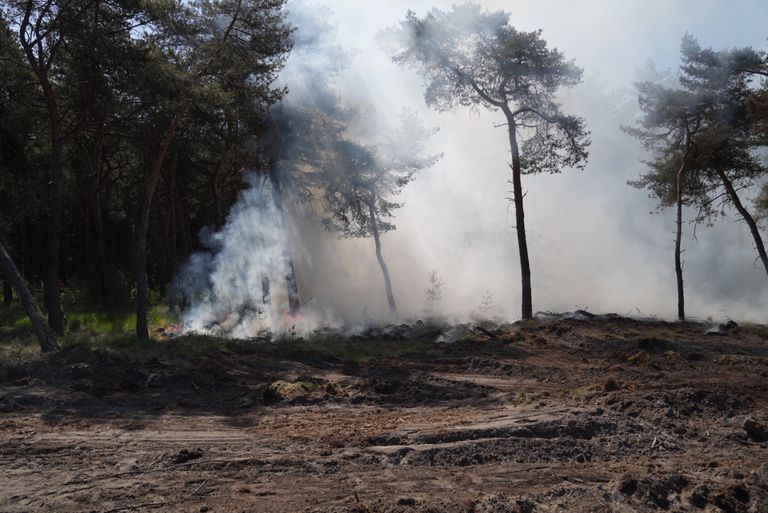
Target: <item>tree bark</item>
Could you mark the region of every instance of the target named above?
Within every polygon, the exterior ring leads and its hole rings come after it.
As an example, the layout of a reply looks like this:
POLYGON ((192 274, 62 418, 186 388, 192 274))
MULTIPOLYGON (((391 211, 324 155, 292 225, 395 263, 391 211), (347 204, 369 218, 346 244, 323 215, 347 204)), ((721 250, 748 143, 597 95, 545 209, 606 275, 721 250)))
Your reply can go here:
POLYGON ((57 129, 52 129, 51 176, 49 187, 49 210, 48 233, 46 248, 46 259, 44 275, 44 305, 48 315, 48 325, 57 336, 62 336, 64 332, 64 317, 61 300, 60 260, 63 192, 62 181, 63 154, 64 144, 57 129))
POLYGON ((48 203, 49 210, 48 225, 43 276, 44 306, 48 315, 48 325, 56 335, 61 336, 64 332, 64 316, 61 304, 60 262, 61 242, 62 204, 63 198, 62 183, 63 152, 66 141, 72 138, 80 128, 76 126, 67 136, 63 136, 63 123, 55 91, 51 82, 49 75, 53 60, 55 48, 50 49, 51 55, 46 56, 43 50, 40 20, 45 14, 50 14, 51 2, 47 3, 39 14, 39 18, 32 28, 36 37, 36 44, 27 37, 34 6, 29 2, 18 30, 20 42, 30 65, 41 86, 48 114, 51 148, 51 170, 48 203))
POLYGON ((368 202, 370 220, 372 232, 375 244, 377 259, 382 271, 384 279, 387 298, 390 314, 397 316, 397 310, 388 268, 383 258, 381 247, 380 234, 376 220, 375 205, 375 195, 371 190, 371 196, 368 202))
POLYGON ((99 303, 106 312, 112 312, 112 306, 109 300, 108 287, 106 245, 102 204, 102 183, 104 175, 104 159, 103 155, 104 131, 104 125, 100 122, 98 126, 98 132, 96 138, 94 152, 91 165, 91 172, 93 181, 92 188, 92 210, 91 214, 93 230, 95 238, 95 255, 93 261, 96 270, 93 274, 99 303))
POLYGON ((99 303, 106 312, 112 312, 112 305, 109 299, 109 293, 107 269, 106 245, 103 218, 102 202, 100 190, 95 194, 94 201, 94 209, 93 213, 94 229, 96 237, 96 260, 97 268, 96 273, 98 284, 99 303))
POLYGON ((167 253, 166 258, 166 277, 167 281, 172 280, 176 269, 178 249, 177 238, 178 231, 176 205, 175 199, 176 193, 176 173, 178 168, 179 156, 178 146, 174 152, 169 171, 169 191, 167 204, 168 208, 168 218, 167 220, 169 224, 166 231, 167 253))
POLYGON ((684 292, 683 269, 681 256, 682 228, 683 192, 683 175, 685 170, 686 160, 686 156, 684 153, 681 164, 676 176, 676 227, 675 250, 675 267, 677 287, 678 305, 678 320, 685 321, 685 305, 684 292))
POLYGON ((525 227, 524 200, 521 177, 522 173, 520 160, 519 147, 517 142, 515 120, 509 108, 505 106, 502 109, 507 120, 510 150, 512 158, 511 168, 513 177, 513 199, 515 208, 516 228, 521 270, 522 300, 521 311, 522 319, 529 319, 533 318, 532 300, 531 274, 525 227))
POLYGON ((288 291, 289 307, 289 311, 291 315, 295 315, 300 312, 301 306, 298 284, 296 278, 294 265, 292 257, 286 248, 286 282, 288 291))
POLYGON ((13 289, 10 281, 6 279, 3 279, 3 302, 4 306, 9 307, 12 305, 13 295, 13 289))
POLYGON ((723 170, 718 169, 718 174, 724 186, 729 197, 737 210, 749 227, 751 233, 759 256, 767 274, 768 272, 768 255, 766 252, 764 244, 757 225, 754 219, 743 205, 732 183, 723 170))
POLYGON ((265 306, 271 304, 270 280, 268 275, 263 274, 261 279, 262 291, 262 301, 265 306))
POLYGON ((0 271, 4 276, 5 280, 11 283, 31 322, 37 339, 43 352, 54 352, 59 350, 59 346, 54 333, 46 325, 45 318, 35 302, 28 286, 26 282, 19 272, 10 255, 0 241, 0 271))
POLYGON ((136 273, 137 287, 136 310, 137 315, 136 324, 136 336, 141 340, 149 340, 149 335, 147 319, 148 307, 147 245, 151 207, 154 193, 160 178, 162 168, 168 149, 174 137, 180 122, 181 114, 180 109, 175 114, 159 146, 147 181, 137 226, 136 259, 136 273))

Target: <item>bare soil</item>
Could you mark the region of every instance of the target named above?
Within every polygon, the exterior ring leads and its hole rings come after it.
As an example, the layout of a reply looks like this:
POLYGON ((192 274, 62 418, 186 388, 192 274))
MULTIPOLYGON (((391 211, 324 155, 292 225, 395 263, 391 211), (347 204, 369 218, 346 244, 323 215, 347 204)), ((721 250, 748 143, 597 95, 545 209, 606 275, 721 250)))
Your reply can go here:
POLYGON ((164 352, 128 360, 118 352, 75 346, 43 361, 0 370, 0 511, 5 512, 436 512, 490 513, 691 511, 768 513, 768 441, 760 434, 768 419, 768 327, 729 326, 722 335, 705 335, 707 325, 646 322, 615 318, 555 319, 461 334, 454 343, 437 343, 429 329, 380 330, 314 350, 311 342, 284 346, 268 342, 207 344, 194 353, 178 340, 165 341, 164 352), (353 349, 374 343, 388 350, 365 356, 353 349))

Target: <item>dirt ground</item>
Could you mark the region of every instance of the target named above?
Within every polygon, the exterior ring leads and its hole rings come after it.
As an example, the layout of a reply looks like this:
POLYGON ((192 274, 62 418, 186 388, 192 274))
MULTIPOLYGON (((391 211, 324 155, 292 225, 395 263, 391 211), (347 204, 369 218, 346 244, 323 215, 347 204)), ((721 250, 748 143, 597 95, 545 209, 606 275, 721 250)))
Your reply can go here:
POLYGON ((698 511, 768 513, 768 327, 728 325, 718 335, 704 333, 709 326, 613 318, 555 318, 481 331, 469 327, 452 329, 449 342, 434 342, 439 332, 422 325, 377 330, 336 342, 280 344, 262 341, 223 344, 204 343, 197 349, 182 339, 165 341, 163 351, 127 361, 120 353, 74 346, 48 359, 0 371, 0 512, 463 512, 486 513, 698 511))

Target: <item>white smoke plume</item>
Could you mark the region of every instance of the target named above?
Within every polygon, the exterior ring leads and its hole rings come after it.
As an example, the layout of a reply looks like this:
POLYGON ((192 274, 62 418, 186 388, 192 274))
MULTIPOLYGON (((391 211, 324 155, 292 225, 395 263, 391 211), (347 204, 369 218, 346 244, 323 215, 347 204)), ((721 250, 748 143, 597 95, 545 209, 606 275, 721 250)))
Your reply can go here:
POLYGON ((314 311, 303 312, 301 317, 292 315, 287 305, 288 292, 285 285, 285 274, 290 253, 288 235, 283 216, 275 200, 274 189, 268 178, 252 173, 247 176, 249 185, 230 212, 225 226, 219 231, 206 237, 206 244, 210 251, 193 255, 181 270, 176 287, 181 287, 190 305, 183 315, 183 330, 244 338, 277 333, 290 333, 303 334, 322 324, 333 325, 330 318, 323 319, 314 311))

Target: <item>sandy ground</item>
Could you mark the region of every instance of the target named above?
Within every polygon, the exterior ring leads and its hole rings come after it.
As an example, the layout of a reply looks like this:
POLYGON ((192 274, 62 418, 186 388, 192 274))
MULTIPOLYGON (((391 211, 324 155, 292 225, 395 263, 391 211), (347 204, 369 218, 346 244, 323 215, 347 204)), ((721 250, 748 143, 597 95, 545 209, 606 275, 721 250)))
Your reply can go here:
POLYGON ((196 353, 174 352, 172 340, 164 354, 129 363, 109 352, 74 347, 44 362, 0 372, 0 512, 435 512, 499 513, 692 511, 768 513, 768 443, 759 433, 768 420, 768 327, 735 327, 722 336, 704 335, 706 326, 612 319, 557 320, 493 329, 489 336, 467 331, 454 343, 426 343, 435 334, 412 328, 370 334, 345 341, 346 348, 376 340, 379 347, 406 348, 398 356, 347 356, 343 350, 285 350, 265 342, 206 348, 196 353))

